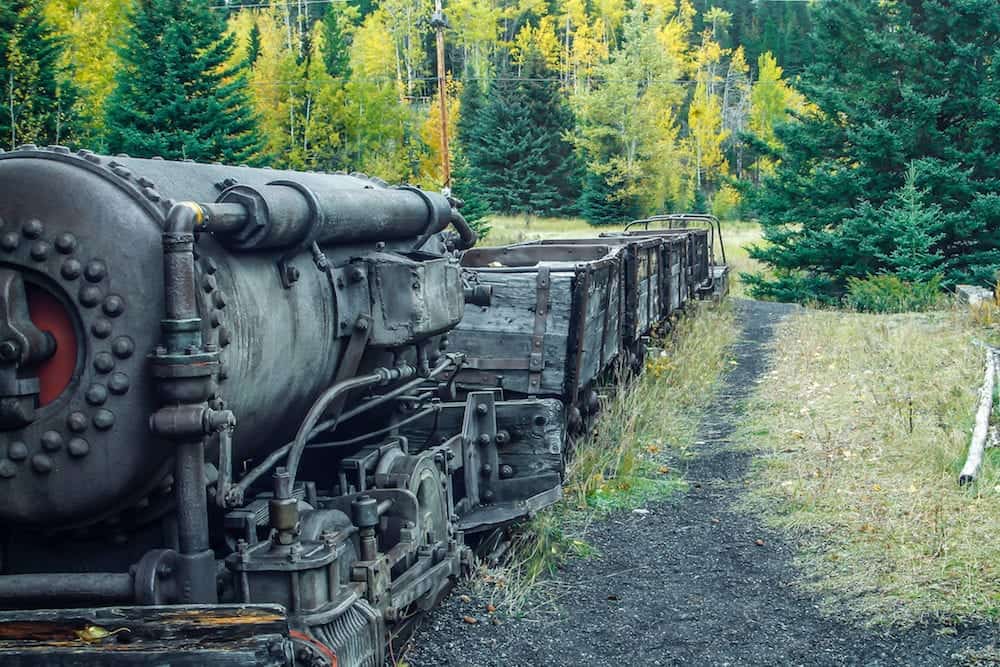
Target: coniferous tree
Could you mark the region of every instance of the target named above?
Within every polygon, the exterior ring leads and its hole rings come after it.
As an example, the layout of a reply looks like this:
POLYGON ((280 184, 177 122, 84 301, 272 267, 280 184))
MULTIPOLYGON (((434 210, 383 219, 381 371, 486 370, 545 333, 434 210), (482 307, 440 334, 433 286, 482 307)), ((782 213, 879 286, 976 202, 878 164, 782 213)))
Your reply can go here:
POLYGON ((234 48, 233 36, 225 34, 225 24, 221 13, 213 10, 205 0, 138 0, 133 13, 131 30, 120 53, 123 65, 116 78, 116 88, 108 103, 107 117, 109 146, 112 152, 123 152, 138 156, 207 161, 243 162, 253 160, 258 152, 261 141, 248 98, 245 79, 240 69, 227 69, 225 65, 234 48))
POLYGON ((75 91, 67 76, 62 76, 59 63, 63 45, 43 16, 43 3, 39 0, 6 0, 0 7, 0 145, 11 147, 27 143, 47 144, 52 143, 66 143, 72 139, 77 129, 77 121, 73 114, 75 91))
POLYGON ((890 270, 895 247, 891 238, 881 247, 872 247, 871 238, 880 238, 878 216, 858 215, 861 202, 868 201, 873 210, 883 207, 904 184, 909 163, 920 163, 915 186, 926 192, 925 201, 940 205, 929 253, 942 255, 946 282, 990 282, 1000 262, 1000 114, 996 50, 1000 32, 1000 15, 994 3, 977 0, 896 0, 888 12, 883 5, 862 0, 820 3, 815 10, 814 62, 803 74, 798 85, 816 109, 796 122, 777 126, 781 162, 754 201, 768 244, 751 253, 774 268, 776 277, 751 279, 757 296, 833 300, 842 295, 847 279, 890 270))
POLYGON ((460 98, 460 112, 457 124, 457 140, 453 156, 452 187, 455 196, 463 200, 462 214, 482 237, 488 230, 488 225, 484 219, 491 211, 480 181, 478 168, 470 159, 470 155, 476 155, 482 144, 481 124, 484 101, 483 92, 475 78, 469 78, 464 82, 460 98))
POLYGON ((562 96, 559 85, 545 65, 540 54, 533 50, 528 53, 519 77, 505 67, 492 83, 489 98, 481 113, 478 132, 479 140, 468 156, 484 195, 492 210, 499 212, 550 215, 561 215, 571 212, 579 193, 579 166, 572 147, 564 137, 573 128, 573 117, 562 96))
POLYGON ((352 16, 356 15, 357 10, 340 2, 332 2, 322 19, 324 43, 323 52, 323 58, 327 73, 331 76, 345 82, 350 76, 350 49, 351 43, 349 29, 352 23, 352 16))
POLYGON ((261 52, 261 38, 260 27, 255 21, 248 33, 246 54, 243 65, 250 70, 254 65, 259 57, 261 52))
POLYGON ((582 191, 579 203, 579 212, 586 221, 593 225, 619 224, 636 219, 641 216, 641 207, 634 197, 623 197, 608 183, 603 175, 588 171, 584 177, 582 191))
POLYGON ((925 193, 916 186, 917 170, 914 164, 909 170, 904 184, 883 211, 883 233, 893 239, 892 248, 888 253, 883 253, 878 256, 887 266, 888 270, 906 282, 928 282, 940 273, 942 258, 941 250, 933 250, 934 245, 942 236, 936 232, 939 224, 940 207, 933 204, 928 205, 924 200, 925 193))

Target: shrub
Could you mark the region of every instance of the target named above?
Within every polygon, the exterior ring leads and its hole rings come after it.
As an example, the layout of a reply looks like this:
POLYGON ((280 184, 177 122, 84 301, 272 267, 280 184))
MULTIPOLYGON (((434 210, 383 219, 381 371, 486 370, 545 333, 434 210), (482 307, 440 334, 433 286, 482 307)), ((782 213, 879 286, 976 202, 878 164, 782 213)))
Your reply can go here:
POLYGON ((846 305, 858 311, 876 313, 894 313, 924 311, 934 308, 940 304, 942 295, 941 289, 942 279, 941 275, 936 275, 926 282, 908 282, 893 274, 881 274, 860 278, 848 278, 848 292, 845 298, 846 305))

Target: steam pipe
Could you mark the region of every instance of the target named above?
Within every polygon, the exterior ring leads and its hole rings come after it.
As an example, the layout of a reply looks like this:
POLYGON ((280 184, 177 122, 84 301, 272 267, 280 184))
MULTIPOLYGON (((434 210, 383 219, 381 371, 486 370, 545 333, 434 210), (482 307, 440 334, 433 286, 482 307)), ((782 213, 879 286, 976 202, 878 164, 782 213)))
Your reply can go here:
POLYGON ((57 573, 0 575, 0 604, 29 601, 33 604, 46 603, 79 603, 94 604, 95 602, 120 603, 132 602, 134 598, 133 581, 131 575, 124 573, 57 573))
POLYGON ((461 243, 457 249, 464 250, 472 248, 478 240, 478 234, 473 230, 469 224, 457 209, 453 209, 451 213, 451 223, 458 232, 461 243))
POLYGON ((401 379, 408 379, 416 375, 416 370, 406 364, 393 369, 378 369, 371 374, 354 378, 335 384, 321 395, 312 406, 303 421, 289 450, 286 467, 290 477, 288 487, 293 489, 299 463, 307 441, 317 423, 330 404, 342 395, 355 389, 378 384, 384 384, 401 379))
MULTIPOLYGON (((314 427, 306 439, 307 441, 322 432, 334 427, 338 423, 346 421, 373 408, 399 397, 429 379, 433 379, 448 369, 461 363, 463 356, 456 354, 449 354, 431 371, 427 378, 420 378, 402 385, 383 395, 357 406, 335 418, 328 419, 314 427)), ((270 453, 264 460, 249 471, 233 487, 236 496, 242 497, 254 482, 265 474, 287 455, 294 442, 290 442, 270 453)))

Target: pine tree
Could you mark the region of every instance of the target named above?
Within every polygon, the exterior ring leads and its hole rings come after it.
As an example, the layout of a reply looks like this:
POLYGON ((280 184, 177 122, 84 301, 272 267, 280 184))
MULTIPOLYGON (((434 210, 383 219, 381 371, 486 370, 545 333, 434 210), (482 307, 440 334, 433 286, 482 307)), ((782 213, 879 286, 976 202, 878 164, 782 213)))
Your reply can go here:
POLYGON ((609 184, 603 175, 588 171, 584 177, 582 191, 579 203, 579 211, 586 221, 593 225, 620 224, 640 217, 641 209, 634 197, 624 196, 609 184))
POLYGON ((478 179, 477 168, 471 163, 470 155, 474 155, 481 145, 480 125, 484 103, 483 91, 475 78, 469 78, 463 83, 460 99, 460 111, 457 123, 457 140, 453 148, 452 189, 455 196, 464 202, 461 213, 482 238, 490 230, 486 217, 491 213, 490 208, 478 179))
POLYGON ((351 44, 350 29, 353 25, 353 20, 357 15, 357 10, 340 2, 332 2, 322 19, 324 43, 323 58, 327 73, 334 78, 346 81, 350 76, 350 48, 351 44))
POLYGON ((892 239, 889 253, 879 253, 878 258, 884 262, 887 270, 906 282, 915 283, 928 282, 941 272, 942 253, 932 248, 942 237, 937 231, 940 223, 941 208, 935 204, 928 205, 925 201, 925 192, 916 186, 918 167, 914 164, 909 168, 903 187, 896 193, 891 201, 881 212, 883 236, 892 239))
POLYGON ((206 0, 138 0, 132 16, 132 26, 120 55, 123 65, 116 78, 116 88, 107 105, 108 141, 111 152, 124 152, 138 156, 205 161, 245 162, 255 159, 261 142, 246 90, 246 82, 241 69, 223 67, 234 50, 234 37, 225 35, 225 23, 221 13, 213 10, 206 0))
POLYGON ((261 52, 261 37, 260 28, 258 24, 254 22, 248 35, 246 54, 244 61, 244 67, 251 69, 254 65, 259 57, 261 52))
POLYGON ((61 69, 60 60, 63 50, 63 43, 54 33, 43 13, 43 3, 39 0, 6 0, 0 8, 0 144, 13 148, 18 144, 33 143, 39 144, 68 143, 79 127, 73 111, 76 94, 67 73, 61 69))
POLYGON ((994 3, 978 0, 897 0, 890 11, 866 0, 819 3, 815 11, 814 63, 801 76, 799 86, 816 110, 802 115, 800 122, 777 125, 774 133, 783 147, 775 174, 764 179, 764 186, 755 202, 768 244, 751 252, 776 270, 776 279, 756 278, 752 283, 757 296, 781 298, 791 286, 808 284, 810 293, 802 298, 832 299, 842 294, 848 278, 882 271, 893 247, 870 248, 879 221, 856 214, 863 200, 879 210, 904 184, 909 163, 919 162, 917 185, 940 209, 933 251, 942 253, 946 283, 991 281, 1000 261, 1000 130, 996 45, 1000 35, 1000 15, 994 3))
POLYGON ((527 53, 520 77, 508 69, 502 70, 492 84, 488 101, 482 111, 478 131, 480 142, 468 155, 476 177, 492 210, 499 212, 550 215, 561 215, 571 212, 579 193, 578 163, 571 146, 564 137, 573 128, 573 117, 564 100, 558 83, 546 67, 537 51, 527 53))

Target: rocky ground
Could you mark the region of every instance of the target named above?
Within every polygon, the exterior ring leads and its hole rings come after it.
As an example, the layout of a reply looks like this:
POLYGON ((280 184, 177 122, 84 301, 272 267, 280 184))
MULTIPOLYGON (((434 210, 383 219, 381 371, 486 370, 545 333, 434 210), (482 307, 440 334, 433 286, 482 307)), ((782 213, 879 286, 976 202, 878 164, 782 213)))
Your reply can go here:
POLYGON ((701 425, 697 455, 686 472, 691 488, 682 498, 592 523, 585 539, 596 548, 597 556, 573 558, 557 575, 560 594, 556 602, 528 610, 516 619, 487 611, 485 600, 477 599, 471 589, 459 587, 444 604, 426 617, 402 658, 410 665, 541 665, 564 666, 593 665, 864 665, 869 667, 954 665, 954 654, 994 643, 993 627, 979 626, 943 629, 926 625, 899 632, 874 632, 820 613, 817 600, 796 587, 792 545, 732 508, 742 490, 751 454, 731 446, 730 439, 741 417, 741 405, 765 369, 774 325, 793 308, 779 304, 743 301, 739 307, 743 334, 734 351, 736 363, 725 378, 718 397, 701 425))

